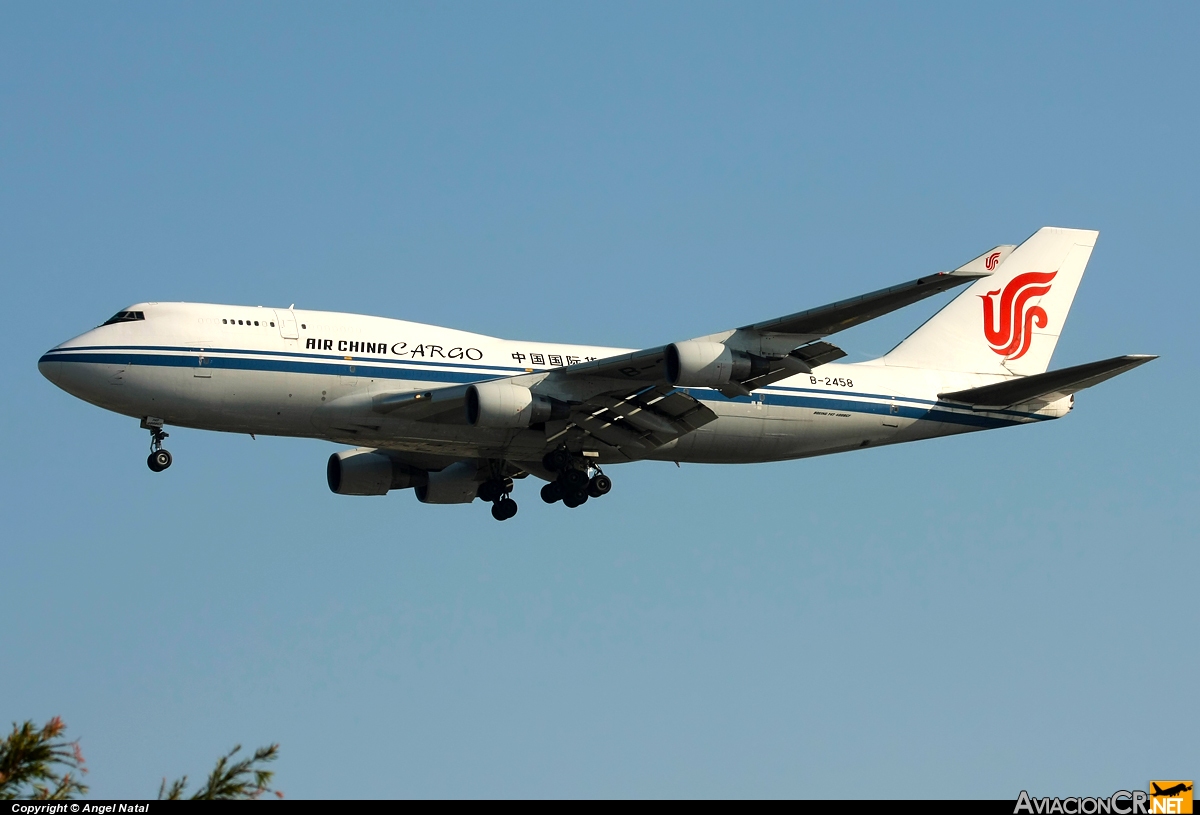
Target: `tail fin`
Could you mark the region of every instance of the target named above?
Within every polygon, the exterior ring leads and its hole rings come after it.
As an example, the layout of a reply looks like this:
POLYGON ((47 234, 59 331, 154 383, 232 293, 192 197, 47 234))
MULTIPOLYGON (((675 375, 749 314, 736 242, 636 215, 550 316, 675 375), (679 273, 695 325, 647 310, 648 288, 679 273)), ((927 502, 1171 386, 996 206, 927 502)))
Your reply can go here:
POLYGON ((1046 371, 1097 237, 1097 231, 1044 227, 1010 252, 1008 247, 998 247, 965 265, 962 270, 993 267, 993 274, 972 284, 882 359, 888 365, 965 372, 1027 376, 1046 371))

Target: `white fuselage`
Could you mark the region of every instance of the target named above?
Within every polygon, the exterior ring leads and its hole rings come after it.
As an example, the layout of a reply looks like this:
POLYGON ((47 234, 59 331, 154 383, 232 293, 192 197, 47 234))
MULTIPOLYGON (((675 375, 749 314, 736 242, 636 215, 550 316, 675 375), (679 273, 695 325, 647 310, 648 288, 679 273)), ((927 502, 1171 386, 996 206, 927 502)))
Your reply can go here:
MULTIPOLYGON (((340 443, 459 458, 537 458, 547 443, 543 429, 497 430, 376 416, 363 420, 373 395, 418 391, 544 370, 623 353, 626 349, 505 340, 401 320, 330 312, 184 303, 144 303, 129 308, 144 313, 146 319, 101 326, 52 349, 38 363, 43 374, 62 389, 103 408, 133 417, 156 417, 171 425, 229 432, 321 438, 340 443)), ((648 454, 647 458, 684 462, 734 463, 791 459, 1060 417, 1071 408, 1068 398, 1037 410, 977 411, 939 401, 938 393, 990 384, 998 377, 889 366, 876 361, 852 364, 828 364, 733 400, 708 389, 686 388, 720 418, 648 454)))

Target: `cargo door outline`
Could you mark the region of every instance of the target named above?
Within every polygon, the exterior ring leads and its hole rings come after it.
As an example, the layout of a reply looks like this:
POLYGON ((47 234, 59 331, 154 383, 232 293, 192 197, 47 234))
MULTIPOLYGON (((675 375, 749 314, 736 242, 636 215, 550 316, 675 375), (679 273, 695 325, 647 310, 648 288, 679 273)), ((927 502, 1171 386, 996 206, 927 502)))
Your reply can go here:
POLYGON ((274 309, 280 334, 283 339, 298 339, 298 323, 293 311, 290 309, 274 309))

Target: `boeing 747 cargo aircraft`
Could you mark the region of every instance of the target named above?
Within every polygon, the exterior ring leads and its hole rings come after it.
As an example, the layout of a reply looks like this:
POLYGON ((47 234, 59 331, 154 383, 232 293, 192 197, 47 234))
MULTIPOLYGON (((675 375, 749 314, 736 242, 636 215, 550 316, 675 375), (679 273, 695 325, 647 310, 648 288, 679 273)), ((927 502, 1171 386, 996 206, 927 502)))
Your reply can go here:
POLYGON ((574 508, 608 493, 613 484, 601 467, 631 461, 745 463, 793 459, 1060 418, 1072 409, 1075 393, 1156 358, 1129 355, 1052 371, 1046 370, 1098 235, 1096 231, 1045 227, 1018 246, 1000 245, 958 268, 824 306, 692 339, 639 350, 506 340, 396 319, 287 308, 148 302, 128 306, 101 325, 48 351, 38 362, 44 376, 66 392, 108 410, 138 419, 151 435, 150 470, 162 473, 173 461, 163 444, 170 425, 237 433, 321 438, 353 447, 330 455, 326 469, 329 488, 342 495, 377 495, 410 488, 427 504, 488 502, 496 520, 515 516, 514 482, 531 475, 545 482, 540 497, 574 508), (960 285, 964 291, 891 351, 875 360, 840 365, 844 352, 826 339, 836 333, 960 285))

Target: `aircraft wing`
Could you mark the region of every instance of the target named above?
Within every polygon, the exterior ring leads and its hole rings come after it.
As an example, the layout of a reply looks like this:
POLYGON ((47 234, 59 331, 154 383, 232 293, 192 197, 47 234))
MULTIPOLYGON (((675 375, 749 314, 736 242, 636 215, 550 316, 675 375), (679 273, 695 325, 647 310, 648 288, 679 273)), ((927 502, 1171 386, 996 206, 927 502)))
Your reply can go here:
MULTIPOLYGON (((618 451, 630 459, 642 458, 648 452, 716 419, 716 414, 697 399, 670 386, 609 381, 606 385, 589 389, 589 393, 565 402, 564 415, 546 423, 547 450, 567 441, 580 441, 582 436, 595 440, 591 446, 601 445, 618 451)), ((383 394, 373 397, 370 409, 375 415, 400 417, 412 421, 452 424, 467 424, 466 404, 469 385, 458 385, 421 392, 383 394)), ((508 378, 508 382, 526 387, 540 395, 539 381, 546 376, 526 374, 508 378)))
POLYGON ((743 327, 740 331, 755 332, 767 332, 818 338, 842 331, 934 295, 987 275, 991 272, 964 270, 938 273, 856 297, 743 327))
POLYGON ((1004 409, 1015 405, 1036 402, 1049 403, 1114 377, 1155 359, 1157 355, 1125 355, 1109 359, 1013 379, 995 384, 955 392, 938 394, 940 399, 967 404, 978 409, 1004 409))
POLYGON ((660 346, 558 369, 549 373, 514 377, 514 382, 536 376, 535 392, 571 405, 570 421, 551 441, 572 433, 583 434, 634 459, 715 419, 715 413, 687 391, 687 387, 714 388, 729 397, 745 394, 845 356, 845 352, 822 338, 991 273, 966 267, 954 272, 940 273, 832 304, 681 343, 660 346), (696 350, 720 359, 701 372, 681 372, 680 359, 696 350))
MULTIPOLYGON (((860 324, 991 273, 973 268, 973 262, 955 271, 939 273, 842 301, 692 340, 687 343, 719 344, 733 353, 754 357, 749 376, 716 387, 730 396, 743 395, 787 377, 810 372, 813 368, 845 356, 845 352, 822 338, 860 324)), ((554 371, 549 379, 562 385, 590 378, 612 382, 673 384, 667 376, 668 356, 681 344, 665 345, 571 366, 554 371)))
POLYGON ((568 421, 548 436, 549 448, 561 442, 580 441, 585 437, 619 452, 630 459, 642 458, 650 451, 681 437, 716 419, 717 415, 699 400, 686 393, 665 385, 631 388, 627 383, 626 388, 598 394, 572 408, 568 421))
MULTIPOLYGON (((713 388, 730 397, 748 394, 757 389, 845 356, 845 352, 822 338, 989 274, 975 261, 953 272, 939 273, 831 304, 680 343, 664 345, 544 372, 519 374, 506 379, 507 383, 529 389, 536 397, 550 399, 562 409, 554 420, 545 422, 548 450, 563 443, 596 447, 601 445, 634 460, 716 419, 716 414, 688 392, 687 387, 713 388), (692 361, 696 353, 716 359, 698 371, 692 361)), ((379 414, 397 414, 416 421, 465 424, 469 384, 423 392, 375 396, 371 410, 379 414)))

